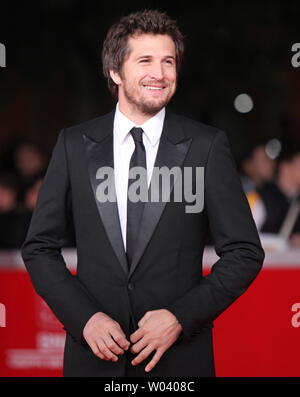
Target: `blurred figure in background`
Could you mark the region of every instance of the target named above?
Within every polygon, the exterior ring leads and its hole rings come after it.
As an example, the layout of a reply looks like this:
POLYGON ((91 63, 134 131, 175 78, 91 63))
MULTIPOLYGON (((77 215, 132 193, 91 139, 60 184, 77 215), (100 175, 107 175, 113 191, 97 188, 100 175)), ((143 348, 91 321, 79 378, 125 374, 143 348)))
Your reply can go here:
POLYGON ((17 183, 15 179, 12 175, 4 173, 0 175, 0 214, 5 214, 9 213, 13 210, 15 209, 17 201, 17 183))
POLYGON ((22 201, 18 201, 19 189, 17 180, 13 175, 6 173, 0 174, 0 249, 16 249, 21 247, 25 239, 31 218, 36 202, 40 186, 42 182, 43 174, 39 174, 32 178, 32 181, 28 184, 27 189, 23 192, 24 200, 22 201))
POLYGON ((275 168, 275 161, 269 157, 266 151, 266 148, 264 144, 258 144, 252 148, 246 155, 241 164, 242 172, 242 184, 245 192, 255 191, 263 186, 263 184, 270 181, 274 178, 275 168))
POLYGON ((0 176, 0 243, 0 249, 8 249, 13 248, 20 247, 23 241, 25 236, 20 229, 19 220, 19 215, 17 199, 18 193, 18 185, 13 175, 3 173, 0 176))
POLYGON ((31 218, 36 202, 40 186, 44 175, 48 160, 48 156, 44 152, 42 148, 36 143, 28 141, 22 141, 10 147, 1 159, 1 169, 7 170, 0 173, 0 220, 1 224, 0 233, 0 249, 17 249, 21 247, 25 239, 31 218))
POLYGON ((35 207, 40 187, 42 183, 43 179, 43 174, 38 174, 27 188, 27 189, 24 194, 24 205, 26 209, 30 214, 30 218, 35 207))
POLYGON ((245 192, 258 230, 260 230, 266 218, 266 211, 259 195, 258 191, 264 184, 273 180, 275 172, 276 163, 267 153, 265 144, 260 143, 251 147, 251 148, 245 156, 241 163, 241 169, 242 173, 241 178, 242 185, 245 192))
MULTIPOLYGON (((265 219, 260 229, 261 232, 278 234, 280 232, 289 211, 291 204, 299 201, 300 185, 300 151, 298 151, 281 157, 278 164, 275 181, 268 183, 261 187, 258 191, 261 201, 265 209, 265 219)), ((300 246, 300 217, 299 210, 293 214, 295 219, 291 230, 290 243, 293 246, 300 246)))
POLYGON ((16 175, 19 181, 20 187, 20 199, 22 200, 27 189, 32 183, 36 178, 36 176, 42 173, 47 165, 47 157, 44 153, 41 147, 34 143, 30 142, 22 142, 14 149, 13 159, 16 175))

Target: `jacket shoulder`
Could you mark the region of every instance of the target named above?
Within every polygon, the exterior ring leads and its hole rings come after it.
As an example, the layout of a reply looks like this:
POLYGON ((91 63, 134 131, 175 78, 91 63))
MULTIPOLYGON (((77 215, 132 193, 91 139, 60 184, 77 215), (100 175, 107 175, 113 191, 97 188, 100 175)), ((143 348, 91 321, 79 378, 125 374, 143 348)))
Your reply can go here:
POLYGON ((83 134, 87 134, 92 137, 94 135, 98 135, 101 130, 108 130, 112 129, 113 123, 114 111, 111 112, 75 125, 67 127, 63 129, 65 136, 69 139, 79 137, 81 138, 83 134))
POLYGON ((186 135, 191 137, 197 140, 201 140, 210 144, 221 131, 221 130, 216 127, 212 126, 182 115, 174 113, 171 113, 173 120, 179 124, 180 124, 186 135))

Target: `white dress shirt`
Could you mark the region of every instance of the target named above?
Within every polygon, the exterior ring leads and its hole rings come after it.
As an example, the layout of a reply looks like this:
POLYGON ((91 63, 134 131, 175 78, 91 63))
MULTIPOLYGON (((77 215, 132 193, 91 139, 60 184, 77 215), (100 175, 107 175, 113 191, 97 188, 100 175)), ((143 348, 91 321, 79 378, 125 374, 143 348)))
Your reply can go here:
POLYGON ((146 153, 147 175, 147 181, 149 186, 158 148, 163 126, 165 114, 165 108, 161 109, 158 113, 143 124, 138 126, 121 113, 117 104, 114 118, 113 135, 114 170, 117 203, 122 234, 125 250, 126 248, 126 237, 127 215, 127 201, 128 179, 130 160, 135 148, 134 140, 129 131, 134 127, 139 127, 143 129, 143 142, 146 153))

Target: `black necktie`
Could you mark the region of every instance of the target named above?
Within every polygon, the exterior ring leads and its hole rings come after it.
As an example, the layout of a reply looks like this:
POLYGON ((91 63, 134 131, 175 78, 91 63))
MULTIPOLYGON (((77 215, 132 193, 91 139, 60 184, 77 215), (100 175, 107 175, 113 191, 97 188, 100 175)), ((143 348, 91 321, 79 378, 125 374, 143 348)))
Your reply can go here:
MULTIPOLYGON (((129 270, 130 268, 135 248, 135 244, 137 239, 141 219, 144 206, 144 202, 142 201, 132 202, 127 195, 127 218, 126 241, 126 250, 128 262, 129 270)), ((129 170, 134 167, 143 167, 144 170, 146 170, 146 156, 145 149, 142 138, 143 129, 134 127, 130 132, 134 140, 135 145, 135 149, 133 153, 130 161, 129 170)), ((128 178, 128 189, 135 180, 128 178)))

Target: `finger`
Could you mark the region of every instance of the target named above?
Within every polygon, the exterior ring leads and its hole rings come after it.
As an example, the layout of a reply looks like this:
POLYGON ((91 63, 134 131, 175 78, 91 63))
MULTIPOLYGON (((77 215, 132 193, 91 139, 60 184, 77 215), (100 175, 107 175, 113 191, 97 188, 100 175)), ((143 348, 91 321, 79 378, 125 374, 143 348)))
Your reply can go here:
POLYGON ((136 343, 130 349, 133 354, 137 354, 138 353, 148 345, 148 342, 145 337, 143 337, 136 343))
POLYGON ((139 329, 134 332, 134 333, 130 335, 130 339, 132 343, 136 343, 138 340, 142 338, 144 334, 144 330, 143 328, 139 328, 139 329))
POLYGON ((105 358, 104 359, 113 361, 117 361, 118 359, 118 357, 113 353, 112 352, 107 346, 104 340, 102 338, 101 340, 97 342, 98 347, 100 352, 104 355, 105 358))
POLYGON ((152 359, 147 365, 145 369, 146 372, 149 372, 154 368, 161 358, 164 352, 165 351, 160 350, 157 350, 152 359))
POLYGON ((132 365, 134 365, 134 366, 139 364, 147 358, 155 348, 151 345, 149 345, 143 349, 139 354, 139 355, 132 360, 132 365))
POLYGON ((120 355, 124 353, 124 350, 119 347, 117 343, 113 340, 113 339, 110 335, 108 336, 103 337, 104 342, 108 348, 111 352, 117 354, 115 355, 120 355))
POLYGON ((89 341, 88 343, 91 349, 96 356, 102 359, 105 359, 104 355, 101 353, 96 342, 92 341, 89 341))
POLYGON ((122 349, 127 350, 129 347, 131 342, 127 341, 125 334, 123 334, 122 330, 121 332, 118 330, 110 330, 110 333, 114 340, 122 349))

